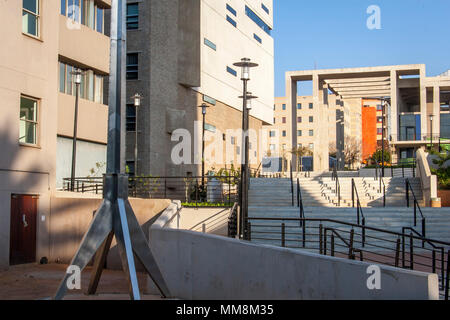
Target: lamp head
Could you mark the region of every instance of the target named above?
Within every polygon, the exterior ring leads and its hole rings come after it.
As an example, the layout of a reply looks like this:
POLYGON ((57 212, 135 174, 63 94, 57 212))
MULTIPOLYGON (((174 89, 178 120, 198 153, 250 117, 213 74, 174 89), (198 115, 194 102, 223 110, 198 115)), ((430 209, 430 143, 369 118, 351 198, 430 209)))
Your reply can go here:
POLYGON ((253 64, 249 58, 244 58, 240 60, 242 61, 233 64, 234 66, 241 67, 241 80, 250 80, 250 68, 256 67, 259 65, 255 63, 254 62, 253 64))
POLYGON ((78 85, 81 84, 82 80, 82 76, 83 74, 82 70, 77 68, 73 72, 72 70, 72 74, 74 78, 74 83, 78 85))
POLYGON ((141 103, 143 96, 138 93, 137 93, 132 97, 134 104, 135 107, 140 107, 141 105, 141 103))

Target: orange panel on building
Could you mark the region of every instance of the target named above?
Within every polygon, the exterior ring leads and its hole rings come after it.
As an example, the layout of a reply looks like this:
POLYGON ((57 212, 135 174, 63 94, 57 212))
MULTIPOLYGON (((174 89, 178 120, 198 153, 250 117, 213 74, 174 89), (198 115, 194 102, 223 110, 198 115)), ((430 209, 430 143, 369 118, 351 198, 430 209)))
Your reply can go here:
POLYGON ((363 106, 362 109, 362 154, 363 160, 370 158, 377 149, 377 112, 376 107, 371 107, 363 106))

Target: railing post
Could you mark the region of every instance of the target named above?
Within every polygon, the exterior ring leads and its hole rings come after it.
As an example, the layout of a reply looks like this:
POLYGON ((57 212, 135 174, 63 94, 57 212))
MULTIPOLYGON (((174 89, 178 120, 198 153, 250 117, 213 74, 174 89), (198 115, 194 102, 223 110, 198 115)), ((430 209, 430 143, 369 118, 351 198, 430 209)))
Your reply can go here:
POLYGON ((335 245, 334 234, 332 231, 331 238, 331 256, 334 257, 335 255, 335 245))
POLYGON ((406 185, 406 199, 408 209, 410 207, 409 202, 409 182, 407 179, 405 183, 406 185))
POLYGON ((302 234, 303 248, 307 247, 306 246, 306 221, 303 221, 302 230, 302 234))
POLYGON ((324 230, 323 243, 323 254, 326 255, 327 255, 327 230, 329 229, 325 228, 324 230))
POLYGON ((400 244, 400 238, 397 238, 396 247, 395 263, 395 267, 398 267, 399 265, 400 244))
POLYGON ((286 246, 285 239, 285 223, 282 223, 281 228, 281 235, 282 237, 281 242, 281 246, 284 247, 286 246))
POLYGON ((362 247, 365 247, 366 235, 366 230, 365 225, 366 225, 365 221, 365 217, 363 217, 362 220, 362 247))
POLYGON ((354 229, 351 229, 350 235, 349 250, 348 257, 349 259, 354 260, 353 249, 354 233, 354 229))
POLYGON ((414 270, 414 242, 413 235, 414 234, 410 233, 410 269, 413 270, 414 270))
POLYGON ((405 268, 405 240, 404 230, 402 230, 402 268, 405 268))
POLYGON ((432 253, 432 273, 436 273, 436 252, 433 248, 432 253))
POLYGON ((425 239, 426 237, 426 222, 425 218, 422 218, 422 235, 425 239))
POLYGON ((417 225, 417 202, 414 198, 414 227, 418 226, 417 225))
POLYGON ((248 241, 252 241, 251 232, 251 223, 249 222, 247 222, 247 239, 248 241))
POLYGON ((321 223, 319 226, 319 253, 322 254, 323 252, 323 238, 322 240, 323 232, 323 226, 321 223))
POLYGON ((450 249, 447 254, 447 264, 446 275, 445 288, 444 286, 445 294, 445 300, 448 301, 449 299, 449 293, 450 279, 449 281, 450 275, 450 249))
POLYGON ((355 202, 354 187, 354 180, 353 178, 351 183, 352 185, 352 205, 353 209, 355 207, 355 203, 353 202, 355 202))
POLYGON ((384 184, 383 189, 383 207, 386 207, 386 188, 384 184))
MULTIPOLYGON (((441 280, 442 278, 441 285, 441 289, 444 289, 444 285, 445 269, 445 252, 443 247, 441 247, 441 280)), ((448 278, 448 262, 447 260, 447 280, 448 278)), ((447 258, 449 257, 447 254, 447 258)), ((448 290, 448 285, 447 288, 448 290)))

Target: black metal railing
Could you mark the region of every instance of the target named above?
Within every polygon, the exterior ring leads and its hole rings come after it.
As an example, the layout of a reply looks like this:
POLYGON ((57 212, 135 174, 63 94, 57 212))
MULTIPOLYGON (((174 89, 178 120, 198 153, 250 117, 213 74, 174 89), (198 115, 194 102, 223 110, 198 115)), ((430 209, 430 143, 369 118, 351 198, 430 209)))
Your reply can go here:
POLYGON ((375 181, 379 180, 379 187, 378 192, 383 194, 383 207, 386 207, 386 186, 383 178, 384 178, 383 174, 382 173, 382 167, 381 169, 377 162, 376 161, 375 181))
MULTIPOLYGON (((202 183, 202 177, 158 177, 146 176, 133 177, 129 177, 129 197, 148 199, 166 199, 179 200, 184 203, 199 205, 202 203, 213 203, 216 205, 232 206, 239 199, 238 188, 240 178, 235 176, 206 176, 206 182, 204 186, 202 183)), ((82 193, 88 193, 103 194, 103 178, 76 178, 74 182, 75 189, 71 191, 71 179, 64 179, 64 190, 82 193)))
POLYGON ((402 233, 332 219, 310 218, 256 218, 249 218, 252 226, 250 239, 254 242, 279 246, 296 249, 306 249, 326 255, 387 265, 402 268, 434 273, 438 275, 441 293, 442 298, 448 299, 449 285, 449 275, 450 243, 426 238, 413 231, 406 233, 407 228, 402 229, 402 233))
POLYGON ((413 177, 416 177, 416 160, 414 159, 407 159, 409 160, 402 161, 400 160, 399 162, 390 164, 391 176, 392 177, 400 177, 407 178, 408 176, 408 168, 411 173, 413 177))
POLYGON ((410 199, 409 195, 411 191, 411 193, 413 197, 414 209, 414 227, 418 226, 417 225, 417 212, 419 212, 421 216, 422 237, 426 237, 426 220, 423 214, 413 189, 409 180, 410 179, 406 179, 406 202, 408 209, 410 206, 410 199))
POLYGON ((357 224, 362 226, 362 236, 363 234, 362 241, 362 245, 364 248, 365 242, 365 230, 366 222, 362 207, 361 205, 359 196, 355 181, 352 177, 352 207, 355 208, 355 201, 356 199, 357 217, 357 224))
POLYGON ((340 207, 341 199, 341 189, 338 174, 337 167, 336 164, 333 168, 332 177, 332 181, 335 181, 335 191, 337 198, 338 196, 338 201, 337 206, 340 207))
POLYGON ((292 160, 290 163, 290 174, 291 190, 291 194, 292 204, 293 208, 295 206, 295 202, 294 197, 295 197, 294 192, 294 182, 293 177, 292 160))
POLYGON ((72 188, 71 178, 63 178, 63 190, 68 191, 80 193, 103 194, 103 177, 86 177, 82 178, 74 178, 73 189, 72 188))
MULTIPOLYGON (((299 209, 299 215, 300 219, 304 219, 305 217, 305 213, 304 209, 303 200, 301 189, 300 180, 301 179, 297 178, 297 205, 299 209)), ((302 221, 300 221, 300 227, 302 227, 302 221)))

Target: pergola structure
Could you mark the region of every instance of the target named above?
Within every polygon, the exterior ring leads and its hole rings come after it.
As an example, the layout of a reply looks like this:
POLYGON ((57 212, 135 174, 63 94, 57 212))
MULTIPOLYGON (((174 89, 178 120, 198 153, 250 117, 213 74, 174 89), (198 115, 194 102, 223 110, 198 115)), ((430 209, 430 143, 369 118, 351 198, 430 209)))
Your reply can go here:
MULTIPOLYGON (((318 121, 328 121, 328 95, 333 94, 345 104, 345 100, 368 98, 389 98, 391 102, 390 114, 386 115, 392 119, 398 119, 398 104, 403 98, 399 96, 399 82, 406 88, 418 88, 420 106, 426 106, 427 99, 425 82, 418 79, 425 79, 425 65, 419 64, 417 65, 383 66, 377 67, 297 71, 286 72, 286 96, 288 100, 288 106, 292 112, 292 132, 297 132, 298 127, 297 118, 297 82, 312 81, 313 85, 313 96, 314 108, 318 108, 318 121)), ((320 172, 329 171, 329 127, 323 124, 315 134, 314 153, 314 171, 320 172)), ((340 125, 336 129, 337 151, 338 163, 342 162, 344 133, 340 125)), ((422 132, 426 131, 426 122, 427 114, 426 108, 421 107, 419 112, 423 113, 421 119, 422 132)), ((393 133, 398 131, 398 120, 389 122, 393 133)), ((292 145, 297 146, 297 135, 292 133, 292 145)), ((337 124, 342 124, 343 119, 336 119, 337 124)), ((292 165, 296 167, 296 160, 294 156, 292 165)))

